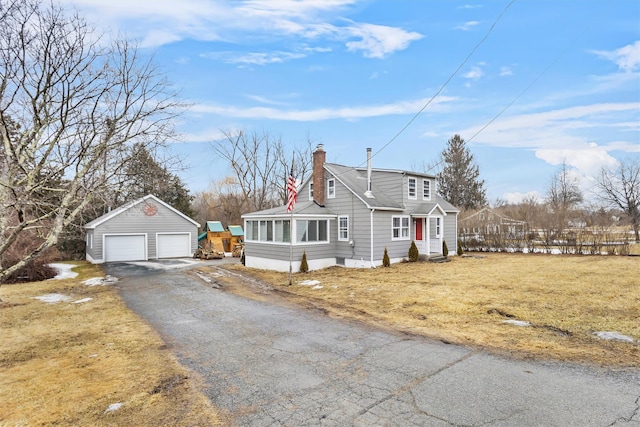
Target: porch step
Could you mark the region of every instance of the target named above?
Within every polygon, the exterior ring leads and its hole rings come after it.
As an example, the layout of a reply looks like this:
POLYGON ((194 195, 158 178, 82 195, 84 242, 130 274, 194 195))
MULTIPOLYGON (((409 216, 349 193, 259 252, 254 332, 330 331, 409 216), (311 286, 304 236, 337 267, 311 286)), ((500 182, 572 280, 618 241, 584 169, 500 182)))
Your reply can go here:
POLYGON ((449 262, 450 260, 447 256, 441 255, 433 255, 435 256, 430 256, 428 259, 429 262, 440 263, 449 262))

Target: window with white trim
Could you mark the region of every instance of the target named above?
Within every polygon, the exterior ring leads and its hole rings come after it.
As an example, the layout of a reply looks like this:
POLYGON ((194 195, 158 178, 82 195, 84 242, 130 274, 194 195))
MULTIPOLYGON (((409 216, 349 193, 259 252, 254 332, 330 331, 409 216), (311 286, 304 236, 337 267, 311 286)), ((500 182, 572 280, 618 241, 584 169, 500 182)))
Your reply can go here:
POLYGON ((309 185, 309 201, 313 201, 314 197, 313 188, 313 182, 310 182, 309 185))
POLYGON ((330 198, 335 198, 335 179, 332 178, 327 181, 327 197, 330 198))
POLYGON ((415 178, 408 178, 408 198, 411 199, 417 199, 417 179, 415 178))
POLYGON ((338 240, 341 241, 348 241, 349 239, 349 217, 347 216, 339 216, 338 219, 338 240))
POLYGON ((296 243, 329 242, 328 231, 328 220, 296 220, 296 243))
POLYGON ((430 180, 426 179, 423 179, 423 200, 431 200, 431 184, 430 180))
POLYGON ((440 238, 441 236, 441 219, 440 217, 436 217, 436 238, 440 238))
POLYGON ((409 240, 410 237, 409 232, 409 216, 392 216, 392 240, 409 240))
POLYGON ((290 229, 291 220, 246 220, 245 235, 245 240, 248 241, 272 242, 279 243, 289 243, 291 234, 290 229))

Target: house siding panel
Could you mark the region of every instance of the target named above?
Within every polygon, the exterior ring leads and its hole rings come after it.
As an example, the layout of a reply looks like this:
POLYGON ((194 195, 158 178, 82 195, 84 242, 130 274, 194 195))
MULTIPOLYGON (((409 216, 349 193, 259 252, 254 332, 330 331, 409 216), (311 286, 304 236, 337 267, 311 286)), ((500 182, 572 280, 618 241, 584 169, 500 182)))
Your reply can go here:
POLYGON ((338 216, 346 214, 349 218, 349 241, 337 241, 337 221, 332 224, 332 238, 335 243, 333 256, 348 259, 359 261, 362 259, 370 261, 370 211, 359 198, 343 185, 340 181, 336 179, 336 196, 327 203, 327 207, 338 216), (350 241, 354 242, 354 246, 349 244, 350 241))
POLYGON ((449 214, 443 218, 443 231, 444 229, 443 237, 444 241, 446 241, 448 249, 451 254, 456 253, 457 249, 457 216, 453 214, 449 214))

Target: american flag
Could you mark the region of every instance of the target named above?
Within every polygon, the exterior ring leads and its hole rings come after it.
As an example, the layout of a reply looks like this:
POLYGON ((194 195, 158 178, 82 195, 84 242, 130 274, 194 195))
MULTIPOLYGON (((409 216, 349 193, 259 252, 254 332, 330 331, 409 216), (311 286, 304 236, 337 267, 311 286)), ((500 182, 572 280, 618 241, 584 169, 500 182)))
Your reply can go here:
POLYGON ((287 212, 291 212, 294 206, 297 199, 297 183, 293 176, 293 164, 291 170, 291 171, 289 176, 287 180, 287 186, 286 184, 288 200, 287 201, 287 212))

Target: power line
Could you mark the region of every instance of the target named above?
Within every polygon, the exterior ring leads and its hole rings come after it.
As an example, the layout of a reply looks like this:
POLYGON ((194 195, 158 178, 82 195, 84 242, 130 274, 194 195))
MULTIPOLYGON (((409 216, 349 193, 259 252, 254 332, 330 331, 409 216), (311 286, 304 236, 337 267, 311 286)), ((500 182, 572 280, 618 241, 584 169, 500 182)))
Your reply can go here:
POLYGON ((465 141, 469 142, 488 127, 509 108, 516 102, 534 85, 535 85, 546 72, 558 63, 561 58, 571 49, 577 40, 577 37, 567 48, 560 52, 560 54, 540 73, 509 103, 501 110, 490 120, 473 135, 465 141))
MULTIPOLYGON (((460 70, 464 66, 477 50, 487 39, 503 16, 510 7, 516 0, 511 0, 504 8, 490 27, 484 36, 475 46, 439 89, 425 104, 393 137, 374 154, 373 153, 372 158, 376 156, 385 149, 399 137, 417 118, 432 102, 444 89, 460 70)), ((365 165, 362 162, 358 167, 365 165)))

